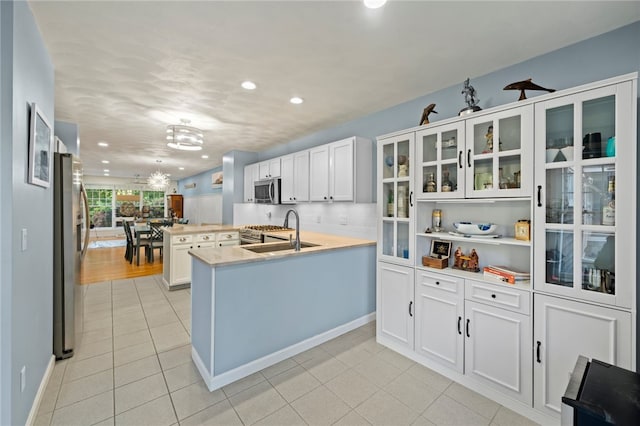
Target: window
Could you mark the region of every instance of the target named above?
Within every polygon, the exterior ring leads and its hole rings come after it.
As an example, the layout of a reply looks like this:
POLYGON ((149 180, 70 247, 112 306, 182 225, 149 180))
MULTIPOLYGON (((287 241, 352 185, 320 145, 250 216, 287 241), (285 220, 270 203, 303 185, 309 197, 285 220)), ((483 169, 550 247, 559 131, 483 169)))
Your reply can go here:
POLYGON ((122 189, 115 189, 116 199, 116 226, 121 226, 122 218, 134 218, 141 217, 140 200, 140 190, 122 189))
POLYGON ((164 209, 165 203, 164 199, 165 197, 165 191, 144 191, 143 196, 142 217, 157 218, 161 218, 165 217, 164 209))
POLYGON ((86 191, 89 210, 89 218, 92 224, 97 228, 112 227, 112 207, 113 191, 112 189, 98 188, 87 188, 86 191))

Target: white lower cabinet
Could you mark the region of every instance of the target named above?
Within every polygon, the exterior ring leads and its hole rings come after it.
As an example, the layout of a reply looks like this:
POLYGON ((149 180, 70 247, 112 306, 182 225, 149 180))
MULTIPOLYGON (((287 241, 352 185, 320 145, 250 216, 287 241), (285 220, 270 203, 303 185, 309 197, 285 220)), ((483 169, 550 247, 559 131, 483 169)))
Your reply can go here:
POLYGON ((561 408, 561 399, 579 354, 627 369, 636 369, 632 362, 633 356, 632 316, 630 312, 544 295, 536 294, 534 298, 534 310, 536 320, 534 326, 534 349, 535 353, 534 368, 534 407, 551 415, 558 416, 561 408))
POLYGON ((465 374, 481 381, 485 384, 495 389, 527 404, 531 404, 532 392, 531 339, 530 317, 526 315, 467 300, 465 304, 465 316, 464 333, 466 338, 465 347, 465 374))
POLYGON ((190 234, 185 236, 175 237, 170 252, 170 270, 171 272, 170 287, 178 285, 190 283, 191 277, 191 260, 188 251, 193 248, 193 238, 190 234))
POLYGON ((413 350, 414 342, 414 308, 413 304, 414 286, 414 272, 413 268, 378 261, 377 280, 377 302, 376 319, 377 335, 381 343, 413 350))
POLYGON ((458 278, 439 275, 416 269, 416 287, 415 292, 416 306, 415 351, 419 354, 444 365, 460 373, 464 372, 464 341, 462 332, 464 312, 464 280, 458 278))
POLYGON ((499 391, 525 403, 531 404, 532 391, 531 364, 531 327, 527 292, 500 285, 464 279, 417 269, 416 274, 416 287, 415 294, 416 304, 415 349, 416 353, 475 379, 499 391), (523 303, 513 303, 515 299, 523 303), (504 304, 510 308, 504 310, 504 304))

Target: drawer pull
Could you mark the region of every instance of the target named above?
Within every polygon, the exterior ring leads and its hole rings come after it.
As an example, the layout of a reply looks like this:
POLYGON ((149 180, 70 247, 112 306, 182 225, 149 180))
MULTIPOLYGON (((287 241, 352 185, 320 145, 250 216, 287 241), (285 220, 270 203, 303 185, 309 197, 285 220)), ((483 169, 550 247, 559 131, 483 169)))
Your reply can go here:
POLYGON ((205 236, 204 235, 203 240, 208 240, 211 238, 209 236, 205 236))

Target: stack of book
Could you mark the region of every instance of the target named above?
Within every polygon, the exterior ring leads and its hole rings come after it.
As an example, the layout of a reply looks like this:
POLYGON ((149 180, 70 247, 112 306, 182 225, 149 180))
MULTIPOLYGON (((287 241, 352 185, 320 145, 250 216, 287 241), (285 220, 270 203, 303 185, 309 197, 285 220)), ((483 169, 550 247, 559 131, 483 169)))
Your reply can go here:
POLYGON ((515 284, 517 282, 526 281, 530 280, 530 273, 515 270, 512 268, 505 266, 499 266, 489 265, 484 268, 484 277, 497 280, 511 284, 515 284))

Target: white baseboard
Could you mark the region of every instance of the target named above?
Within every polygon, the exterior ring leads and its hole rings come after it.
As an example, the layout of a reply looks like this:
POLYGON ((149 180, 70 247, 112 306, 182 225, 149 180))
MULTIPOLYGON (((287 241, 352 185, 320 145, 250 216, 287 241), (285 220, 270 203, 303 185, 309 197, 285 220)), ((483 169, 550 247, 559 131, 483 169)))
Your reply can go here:
POLYGON ((218 389, 226 385, 305 351, 375 320, 375 312, 373 312, 327 331, 275 352, 223 373, 215 376, 210 373, 208 368, 199 355, 194 347, 192 347, 192 358, 207 386, 210 391, 218 389))
POLYGON ((25 425, 30 426, 34 424, 37 415, 39 410, 40 405, 54 368, 55 366, 55 356, 52 354, 44 375, 42 379, 35 397, 25 425))

